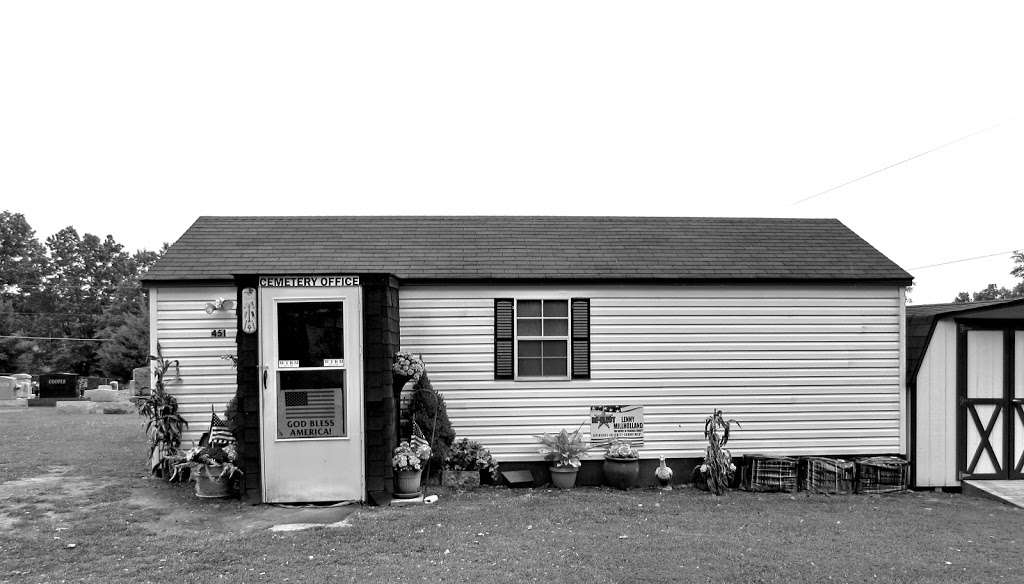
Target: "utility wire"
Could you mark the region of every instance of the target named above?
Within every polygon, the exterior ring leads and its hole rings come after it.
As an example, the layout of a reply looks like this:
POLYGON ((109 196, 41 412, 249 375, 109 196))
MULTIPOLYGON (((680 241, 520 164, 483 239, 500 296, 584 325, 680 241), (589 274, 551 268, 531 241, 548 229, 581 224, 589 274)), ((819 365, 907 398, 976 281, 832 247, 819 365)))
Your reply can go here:
POLYGON ((0 335, 0 338, 37 340, 51 340, 74 341, 80 341, 103 342, 111 341, 112 339, 79 338, 63 337, 53 337, 31 336, 5 335, 0 335))
POLYGON ((999 126, 998 124, 979 130, 933 148, 891 164, 848 181, 820 192, 795 201, 792 205, 796 205, 818 197, 837 190, 854 183, 929 154, 995 128, 999 126))
POLYGON ((1018 250, 1007 250, 1009 251, 1000 252, 948 261, 932 264, 908 268, 912 270, 917 270, 942 266, 958 263, 994 257, 1016 253, 1018 250))

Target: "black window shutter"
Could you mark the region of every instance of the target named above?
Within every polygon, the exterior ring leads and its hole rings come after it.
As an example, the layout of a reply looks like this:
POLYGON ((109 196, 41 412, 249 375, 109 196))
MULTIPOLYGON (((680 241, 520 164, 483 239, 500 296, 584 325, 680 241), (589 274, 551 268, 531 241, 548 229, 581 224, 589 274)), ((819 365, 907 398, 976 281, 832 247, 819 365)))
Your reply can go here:
POLYGON ((494 373, 495 379, 514 379, 514 339, 513 332, 514 310, 514 299, 495 299, 494 304, 494 373))
POLYGON ((571 302, 572 356, 572 378, 577 379, 590 378, 590 300, 583 298, 573 298, 571 302))

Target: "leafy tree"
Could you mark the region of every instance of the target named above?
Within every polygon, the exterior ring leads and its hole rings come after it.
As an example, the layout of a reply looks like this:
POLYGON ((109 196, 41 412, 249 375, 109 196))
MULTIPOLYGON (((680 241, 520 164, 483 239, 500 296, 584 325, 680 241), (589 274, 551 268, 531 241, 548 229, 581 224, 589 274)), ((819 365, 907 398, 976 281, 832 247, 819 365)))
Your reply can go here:
MULTIPOLYGON (((22 214, 3 211, 0 215, 0 299, 8 301, 22 301, 38 291, 47 267, 47 258, 43 247, 36 238, 35 233, 22 214)), ((19 302, 15 302, 13 306, 19 311, 22 307, 19 302)))
POLYGON ((39 243, 23 215, 4 211, 0 216, 0 334, 15 337, 53 337, 58 340, 0 338, 0 371, 29 371, 36 373, 63 371, 126 378, 133 367, 145 364, 148 358, 148 300, 138 280, 167 248, 166 243, 159 252, 144 250, 131 254, 109 234, 104 239, 88 233, 81 236, 70 225, 47 238, 44 245, 39 243), (59 340, 64 338, 105 339, 103 343, 84 341, 59 340))
POLYGON ((990 284, 985 288, 972 294, 965 291, 958 293, 953 302, 959 304, 979 301, 1009 299, 1024 297, 1024 252, 1020 251, 1016 251, 1013 255, 1015 265, 1010 274, 1016 277, 1022 278, 1022 280, 1009 289, 1004 286, 998 286, 994 283, 990 284))

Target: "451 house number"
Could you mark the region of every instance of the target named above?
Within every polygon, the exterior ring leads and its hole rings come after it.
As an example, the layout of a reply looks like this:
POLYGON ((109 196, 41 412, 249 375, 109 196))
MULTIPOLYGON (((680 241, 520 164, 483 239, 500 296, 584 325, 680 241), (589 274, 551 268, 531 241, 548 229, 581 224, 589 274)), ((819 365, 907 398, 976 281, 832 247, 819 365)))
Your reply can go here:
POLYGON ((226 337, 226 329, 213 329, 209 332, 211 337, 220 338, 226 337))

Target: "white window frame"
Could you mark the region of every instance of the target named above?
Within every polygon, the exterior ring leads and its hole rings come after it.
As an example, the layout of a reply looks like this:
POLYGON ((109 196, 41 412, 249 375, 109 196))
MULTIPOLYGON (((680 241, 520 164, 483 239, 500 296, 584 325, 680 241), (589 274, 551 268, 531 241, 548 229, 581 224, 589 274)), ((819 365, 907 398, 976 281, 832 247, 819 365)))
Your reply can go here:
POLYGON ((567 381, 572 379, 572 302, 569 296, 558 294, 551 295, 519 297, 514 297, 513 316, 513 357, 514 381, 567 381), (566 376, 519 376, 519 343, 521 341, 564 341, 566 345, 566 376), (568 309, 565 318, 567 325, 567 333, 563 336, 526 336, 520 337, 518 328, 519 314, 519 301, 541 301, 542 311, 540 317, 543 321, 543 301, 565 301, 568 309))

